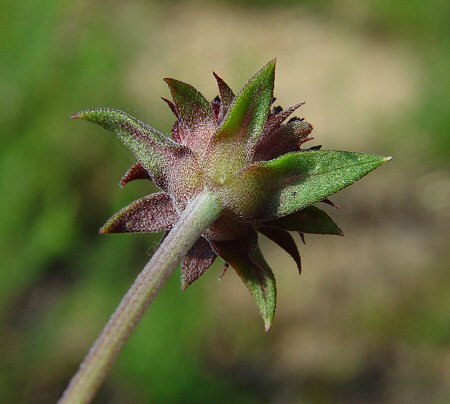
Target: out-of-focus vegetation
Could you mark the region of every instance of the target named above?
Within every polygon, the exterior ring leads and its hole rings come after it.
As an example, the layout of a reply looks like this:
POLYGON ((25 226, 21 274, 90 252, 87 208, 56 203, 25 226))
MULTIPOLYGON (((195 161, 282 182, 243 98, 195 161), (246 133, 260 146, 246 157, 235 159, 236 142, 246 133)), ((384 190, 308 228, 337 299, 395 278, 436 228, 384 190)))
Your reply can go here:
POLYGON ((122 191, 114 186, 133 159, 101 129, 68 120, 69 115, 86 107, 109 106, 125 110, 167 133, 173 117, 158 97, 169 94, 161 79, 169 75, 192 83, 212 99, 217 94, 211 71, 216 70, 237 90, 245 78, 274 56, 278 57, 276 96, 283 105, 307 100, 302 112, 315 127, 316 140, 326 147, 393 155, 393 162, 335 198, 343 209, 331 212, 346 233, 346 238, 308 238, 306 247, 302 248, 304 272, 299 278, 292 263, 267 242, 265 251, 279 282, 279 308, 272 332, 265 336, 256 308, 232 271, 219 283, 220 264, 184 293, 179 292, 179 281, 175 275, 151 308, 124 351, 96 401, 141 403, 150 402, 444 402, 450 400, 450 255, 449 251, 450 149, 450 115, 448 99, 450 50, 449 7, 446 1, 256 1, 188 2, 39 0, 22 2, 0 0, 0 174, 1 178, 0 311, 0 401, 6 403, 55 402, 108 317, 157 244, 157 238, 147 235, 98 237, 97 230, 111 213, 154 188, 145 183, 132 184, 122 191))

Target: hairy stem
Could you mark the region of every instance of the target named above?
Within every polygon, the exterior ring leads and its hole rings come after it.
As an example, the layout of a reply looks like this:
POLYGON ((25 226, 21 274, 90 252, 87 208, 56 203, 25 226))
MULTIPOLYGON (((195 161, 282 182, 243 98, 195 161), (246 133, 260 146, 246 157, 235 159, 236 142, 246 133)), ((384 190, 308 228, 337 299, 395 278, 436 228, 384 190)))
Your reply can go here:
POLYGON ((176 224, 147 264, 125 296, 85 358, 58 403, 88 403, 92 400, 122 348, 138 324, 146 309, 184 256, 200 236, 220 214, 221 208, 214 196, 209 193, 202 193, 189 203, 176 224))

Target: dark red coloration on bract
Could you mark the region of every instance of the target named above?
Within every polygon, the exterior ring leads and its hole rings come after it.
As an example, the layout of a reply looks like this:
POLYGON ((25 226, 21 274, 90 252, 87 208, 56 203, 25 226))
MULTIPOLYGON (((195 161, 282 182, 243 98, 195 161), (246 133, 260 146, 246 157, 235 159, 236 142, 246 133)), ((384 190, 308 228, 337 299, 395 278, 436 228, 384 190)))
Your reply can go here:
POLYGON ((230 87, 214 72, 220 94, 210 102, 197 90, 188 84, 171 78, 164 79, 169 87, 173 101, 163 98, 176 117, 171 139, 127 114, 120 111, 103 108, 84 111, 72 117, 94 122, 111 131, 134 153, 137 163, 122 177, 121 186, 138 179, 150 179, 163 191, 134 202, 113 216, 101 229, 100 233, 153 232, 169 230, 175 223, 188 202, 205 190, 215 195, 222 208, 221 216, 200 237, 184 258, 182 264, 182 288, 184 289, 199 278, 212 264, 218 255, 234 268, 246 285, 257 303, 268 330, 273 318, 276 299, 275 279, 258 246, 257 233, 262 233, 289 253, 301 272, 301 258, 296 244, 289 231, 299 232, 304 242, 304 233, 343 235, 342 231, 325 212, 311 205, 320 201, 336 206, 327 197, 351 184, 387 160, 381 157, 347 152, 317 151, 321 146, 301 150, 301 145, 311 139, 312 126, 304 120, 295 117, 285 122, 303 103, 284 110, 280 107, 272 105, 275 100, 273 96, 275 65, 274 59, 256 73, 236 96, 230 87))

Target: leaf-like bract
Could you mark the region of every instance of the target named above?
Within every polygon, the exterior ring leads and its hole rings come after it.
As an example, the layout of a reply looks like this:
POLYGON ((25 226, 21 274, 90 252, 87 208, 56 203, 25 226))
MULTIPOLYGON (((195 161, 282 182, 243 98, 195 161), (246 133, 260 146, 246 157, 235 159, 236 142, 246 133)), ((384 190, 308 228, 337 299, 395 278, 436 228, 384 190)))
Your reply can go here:
POLYGON ((227 183, 222 190, 222 200, 238 215, 247 219, 268 220, 284 216, 306 207, 322 200, 355 182, 385 162, 390 159, 385 157, 342 151, 302 151, 304 152, 289 153, 270 161, 254 163, 246 167, 227 183))
POLYGON ((274 276, 271 270, 258 247, 256 233, 254 235, 245 239, 241 239, 229 241, 213 241, 212 246, 215 252, 233 267, 249 290, 258 307, 265 324, 266 331, 269 330, 273 319, 276 305, 276 286, 274 276))
POLYGON ((191 189, 186 188, 185 183, 190 179, 194 178, 192 174, 200 171, 194 155, 190 149, 175 142, 154 129, 126 113, 114 109, 100 108, 96 109, 86 110, 74 115, 72 118, 85 120, 95 123, 112 132, 131 150, 141 165, 149 174, 154 183, 162 189, 178 196, 181 201, 188 198, 187 193, 201 185, 192 181, 191 189))
POLYGON ((275 65, 274 59, 256 73, 244 86, 234 99, 208 147, 205 160, 207 167, 207 175, 221 184, 229 177, 241 169, 246 163, 252 146, 262 134, 266 120, 268 116, 273 96, 275 65), (228 164, 219 164, 226 161, 228 164))
POLYGON ((275 66, 275 60, 273 60, 256 73, 244 86, 243 88, 234 99, 224 119, 214 138, 221 139, 228 137, 236 137, 244 141, 251 140, 256 141, 262 132, 269 112, 273 97, 275 66))

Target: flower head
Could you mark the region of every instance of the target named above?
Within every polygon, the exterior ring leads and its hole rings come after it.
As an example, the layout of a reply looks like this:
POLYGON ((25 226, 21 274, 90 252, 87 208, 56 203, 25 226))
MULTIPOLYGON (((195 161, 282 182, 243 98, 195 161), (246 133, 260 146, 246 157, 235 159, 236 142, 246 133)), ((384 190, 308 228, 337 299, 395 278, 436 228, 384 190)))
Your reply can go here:
POLYGON ((297 246, 290 232, 305 233, 343 235, 342 231, 324 211, 313 205, 319 202, 332 204, 328 196, 353 183, 386 161, 384 157, 341 151, 320 151, 320 146, 303 149, 302 145, 311 139, 312 126, 304 120, 295 117, 288 119, 301 103, 287 109, 272 105, 276 60, 272 60, 252 77, 236 95, 222 79, 214 73, 220 94, 210 102, 192 86, 171 78, 166 78, 173 101, 163 98, 176 117, 171 139, 129 115, 118 110, 103 108, 83 111, 72 117, 96 123, 115 134, 133 153, 137 161, 122 178, 120 185, 139 179, 151 179, 162 191, 146 196, 134 202, 111 217, 101 229, 100 233, 162 232, 170 230, 189 201, 204 190, 215 195, 223 209, 220 217, 203 233, 184 258, 182 264, 182 289, 186 288, 200 277, 219 256, 238 273, 255 300, 268 330, 273 319, 276 302, 276 289, 274 276, 258 247, 257 236, 259 232, 279 245, 292 256, 300 273, 301 261, 297 246))

